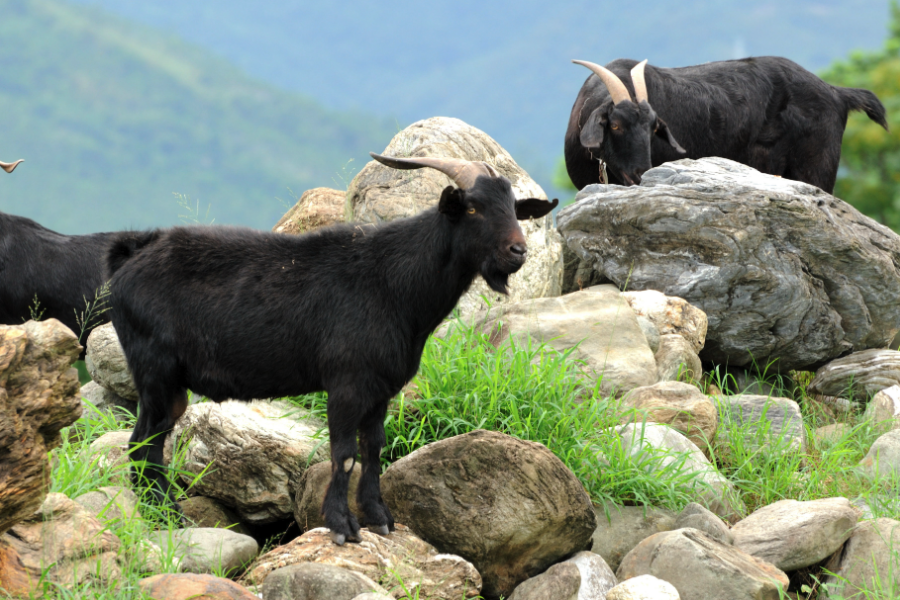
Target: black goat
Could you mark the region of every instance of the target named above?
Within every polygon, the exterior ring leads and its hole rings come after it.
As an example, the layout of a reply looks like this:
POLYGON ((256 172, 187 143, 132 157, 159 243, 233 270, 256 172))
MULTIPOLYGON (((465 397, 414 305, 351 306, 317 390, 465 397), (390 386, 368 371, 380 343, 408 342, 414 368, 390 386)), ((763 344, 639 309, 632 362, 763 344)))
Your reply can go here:
POLYGON ((609 182, 625 185, 637 184, 645 170, 671 160, 716 156, 731 159, 767 173, 810 183, 829 193, 833 191, 848 111, 861 110, 887 130, 884 105, 868 90, 832 86, 790 60, 779 57, 758 57, 679 68, 659 68, 621 58, 603 66, 575 60, 593 71, 583 85, 574 103, 565 138, 565 158, 568 175, 577 189, 600 181, 601 161, 607 165, 609 182))
POLYGON ((393 519, 381 496, 379 455, 385 442, 384 421, 389 401, 416 373, 426 339, 450 312, 478 273, 495 291, 507 293, 507 277, 523 266, 526 256, 525 239, 516 219, 545 216, 557 203, 534 199, 514 200, 510 182, 484 163, 432 158, 394 159, 372 155, 381 162, 396 169, 438 168, 458 184, 444 189, 437 207, 378 227, 340 225, 297 236, 222 227, 182 227, 122 236, 109 252, 112 318, 140 395, 138 420, 131 439, 133 460, 147 460, 144 472, 158 501, 175 503, 162 470, 164 437, 187 408, 187 388, 215 400, 279 397, 326 390, 333 474, 322 510, 335 542, 359 541, 359 523, 349 510, 347 500, 349 474, 358 451, 356 435, 359 431, 363 472, 357 491, 362 523, 383 535, 393 528, 393 519))

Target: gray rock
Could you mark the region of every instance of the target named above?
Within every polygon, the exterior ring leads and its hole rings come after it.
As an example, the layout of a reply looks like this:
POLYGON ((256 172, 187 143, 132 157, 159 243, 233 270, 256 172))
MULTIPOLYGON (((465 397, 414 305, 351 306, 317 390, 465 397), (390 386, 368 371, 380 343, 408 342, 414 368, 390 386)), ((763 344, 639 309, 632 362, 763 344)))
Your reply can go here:
MULTIPOLYGON (((315 528, 325 526, 324 519, 321 513, 324 497, 331 480, 331 461, 326 461, 309 466, 303 474, 299 481, 294 495, 293 514, 295 520, 302 531, 308 531, 315 528)), ((356 494, 362 470, 360 463, 354 463, 350 476, 348 488, 348 504, 351 512, 355 515, 360 515, 356 500, 356 494)))
MULTIPOLYGON (((545 193, 498 143, 481 131, 455 118, 435 117, 413 123, 396 135, 382 154, 403 157, 441 157, 485 161, 510 180, 516 198, 546 198, 545 193)), ((347 215, 356 222, 379 223, 413 215, 428 207, 436 205, 444 188, 452 183, 446 176, 433 169, 398 171, 373 161, 368 163, 352 181, 347 191, 347 215)), ((466 314, 487 308, 484 297, 494 306, 536 298, 557 296, 561 293, 563 251, 560 236, 553 227, 552 215, 540 219, 520 222, 528 247, 528 259, 520 271, 509 278, 509 297, 493 292, 479 277, 459 302, 461 313, 466 314)))
POLYGON ((107 471, 118 469, 125 475, 125 470, 119 467, 128 463, 129 440, 132 434, 132 430, 125 430, 121 431, 114 431, 105 433, 90 444, 89 448, 91 453, 100 455, 97 460, 98 467, 107 471))
POLYGON ((605 600, 680 600, 680 596, 674 586, 667 582, 650 575, 641 575, 630 579, 618 585, 608 593, 605 600))
POLYGON ((852 426, 846 423, 834 423, 832 424, 816 428, 812 433, 813 442, 818 447, 825 445, 832 445, 848 435, 852 430, 852 426))
MULTIPOLYGON (((122 410, 127 411, 132 416, 137 415, 137 402, 124 398, 100 385, 96 381, 91 381, 81 387, 80 393, 83 399, 89 401, 99 412, 104 412, 108 409, 112 408, 117 420, 128 415, 122 415, 122 410)), ((88 414, 85 407, 82 414, 88 414)))
POLYGON ((853 353, 830 362, 818 369, 808 388, 810 394, 852 399, 865 399, 887 388, 900 384, 900 351, 881 349, 871 349, 853 353))
POLYGON ((613 571, 617 569, 623 557, 640 542, 654 534, 675 529, 675 512, 655 507, 621 506, 607 502, 600 506, 595 506, 597 527, 592 537, 591 552, 600 555, 613 571))
POLYGON ((880 391, 874 396, 869 404, 867 411, 867 415, 875 424, 880 429, 884 431, 894 429, 900 429, 900 385, 894 385, 880 391))
POLYGON ((228 529, 241 534, 249 535, 250 531, 239 519, 236 513, 215 499, 202 496, 195 496, 179 501, 184 515, 194 527, 210 528, 211 527, 228 529))
POLYGON ((581 583, 581 575, 579 569, 571 563, 560 563, 553 566, 543 573, 528 579, 519 584, 510 596, 508 600, 546 600, 550 599, 569 600, 579 600, 579 587, 581 583))
POLYGON ((353 600, 394 600, 392 596, 386 594, 372 593, 370 592, 354 597, 353 600))
POLYGON ((617 572, 619 580, 627 580, 642 575, 652 575, 673 585, 682 600, 777 600, 782 597, 779 593, 779 586, 786 591, 789 584, 787 575, 769 563, 745 553, 732 546, 722 544, 704 533, 688 528, 653 535, 642 542, 625 557, 617 572))
POLYGON ((696 503, 689 503, 678 516, 675 520, 673 529, 692 528, 702 531, 723 544, 730 545, 734 544, 734 537, 728 525, 716 515, 704 507, 696 503))
POLYGON ((579 570, 581 581, 576 600, 603 600, 608 592, 618 583, 614 573, 600 555, 588 551, 582 551, 563 562, 574 564, 579 570))
POLYGON ((782 500, 761 508, 733 526, 734 546, 747 553, 767 561, 786 572, 813 565, 823 560, 838 550, 849 537, 858 517, 858 512, 846 498, 829 498, 809 501, 782 500))
POLYGON ((85 363, 92 380, 103 387, 128 400, 138 402, 138 394, 125 357, 124 352, 112 323, 107 323, 93 329, 87 340, 85 363))
POLYGON ((621 294, 639 318, 644 317, 654 324, 659 335, 677 334, 689 342, 692 350, 697 354, 704 347, 708 326, 708 319, 704 312, 681 298, 669 296, 654 290, 626 291, 621 294))
POLYGON ((163 557, 171 557, 179 572, 204 573, 227 573, 237 571, 252 561, 259 552, 259 546, 252 537, 221 528, 192 528, 167 531, 159 531, 149 534, 149 540, 161 548, 163 557))
POLYGON ((478 430, 430 444, 393 463, 381 478, 382 493, 396 520, 409 526, 414 533, 443 552, 458 555, 474 564, 483 579, 484 596, 509 595, 517 584, 546 570, 550 565, 586 547, 596 526, 594 511, 587 493, 572 472, 542 444, 520 440, 495 432, 478 430))
POLYGON ((655 324, 647 317, 636 313, 636 318, 639 326, 646 339, 649 346, 654 355, 659 350, 660 336, 659 330, 655 324))
POLYGON ((660 336, 658 348, 654 356, 657 364, 657 373, 660 381, 700 381, 703 373, 701 361, 699 357, 685 338, 677 334, 666 334, 660 336))
POLYGON ((352 600, 364 594, 380 595, 390 597, 385 589, 363 574, 329 564, 309 563, 300 563, 278 569, 269 574, 262 586, 262 597, 268 600, 352 600))
POLYGON ((786 398, 742 394, 734 396, 716 396, 715 400, 718 408, 719 422, 718 445, 720 452, 727 455, 730 438, 740 436, 745 449, 757 450, 766 447, 769 451, 788 452, 804 451, 806 447, 806 433, 798 403, 786 398))
POLYGON ((572 203, 560 211, 557 221, 567 247, 565 282, 579 278, 585 283, 608 280, 631 290, 653 289, 684 299, 705 312, 709 321, 708 337, 700 358, 719 364, 742 366, 777 359, 776 369, 810 369, 851 351, 886 347, 900 328, 900 270, 900 237, 842 201, 808 184, 766 175, 724 158, 705 158, 667 163, 644 173, 640 187, 587 186, 572 203))
POLYGON ((80 504, 99 520, 103 522, 122 520, 136 517, 141 518, 137 507, 138 499, 134 492, 127 488, 116 486, 109 486, 75 497, 74 501, 80 504))
POLYGON ((870 593, 876 589, 880 592, 877 597, 897 597, 900 593, 900 551, 900 521, 886 518, 880 518, 873 521, 862 522, 857 525, 844 548, 840 565, 834 576, 828 576, 825 581, 826 592, 819 597, 836 600, 865 600, 876 597, 870 593))
POLYGON ((892 430, 880 436, 872 445, 869 451, 860 463, 861 468, 872 477, 900 477, 900 430, 892 430))
POLYGON ((625 410, 634 409, 636 413, 626 412, 622 418, 631 421, 640 421, 642 416, 646 415, 646 420, 670 426, 684 435, 702 450, 715 438, 718 420, 718 413, 714 403, 694 385, 673 381, 662 381, 653 385, 633 389, 623 397, 620 407, 625 410))

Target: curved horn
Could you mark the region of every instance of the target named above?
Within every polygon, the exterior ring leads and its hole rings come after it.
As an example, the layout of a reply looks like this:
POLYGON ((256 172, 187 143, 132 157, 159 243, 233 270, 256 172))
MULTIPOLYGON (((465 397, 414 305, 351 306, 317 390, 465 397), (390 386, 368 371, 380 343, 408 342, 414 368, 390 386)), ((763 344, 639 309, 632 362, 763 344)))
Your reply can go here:
POLYGON ((638 103, 642 101, 649 102, 644 72, 645 67, 648 61, 646 58, 645 60, 637 64, 631 71, 631 75, 635 91, 635 101, 638 103))
POLYGON ((459 188, 467 189, 473 186, 478 176, 499 177, 499 173, 489 164, 479 161, 469 161, 461 159, 429 157, 407 158, 387 157, 370 152, 370 156, 382 164, 395 169, 408 170, 424 168, 433 168, 447 175, 459 188))
POLYGON ((13 163, 8 163, 0 162, 0 168, 1 168, 8 173, 10 173, 16 168, 19 163, 23 162, 23 159, 19 159, 13 163))
POLYGON ((601 79, 606 86, 614 103, 618 104, 623 101, 632 99, 626 87, 616 75, 604 67, 587 61, 573 60, 572 62, 588 68, 601 79))

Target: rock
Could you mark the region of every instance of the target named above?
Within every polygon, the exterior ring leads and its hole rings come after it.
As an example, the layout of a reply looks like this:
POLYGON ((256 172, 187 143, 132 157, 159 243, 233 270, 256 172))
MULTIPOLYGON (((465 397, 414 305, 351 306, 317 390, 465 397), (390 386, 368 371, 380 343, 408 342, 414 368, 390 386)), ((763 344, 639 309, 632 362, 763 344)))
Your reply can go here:
POLYGON ((85 363, 92 380, 103 387, 128 400, 137 402, 139 397, 121 345, 112 323, 107 323, 94 328, 88 337, 86 349, 85 363))
POLYGON ((444 552, 458 555, 473 563, 483 579, 485 596, 509 595, 517 584, 546 570, 550 565, 586 547, 596 526, 594 511, 587 493, 572 472, 543 445, 518 439, 496 432, 477 430, 427 445, 393 463, 381 478, 382 495, 397 521, 407 524, 414 533, 444 552))
POLYGON ((369 578, 360 573, 329 564, 311 563, 300 563, 278 569, 269 574, 262 587, 262 596, 267 600, 352 600, 365 593, 375 593, 390 598, 387 591, 369 578))
POLYGON ((699 353, 704 346, 708 327, 708 320, 706 315, 703 311, 681 298, 669 296, 654 290, 626 291, 621 293, 638 317, 647 317, 655 326, 659 335, 677 334, 687 341, 695 353, 699 353))
POLYGON ((635 314, 639 326, 647 341, 648 345, 655 356, 659 349, 660 337, 659 328, 648 318, 646 316, 635 314))
POLYGON ((277 222, 271 230, 278 233, 293 234, 300 234, 324 227, 344 222, 346 192, 323 187, 308 190, 304 192, 296 204, 277 222))
POLYGON ((249 529, 242 524, 237 516, 231 509, 214 499, 201 496, 194 496, 180 501, 183 514, 193 526, 207 528, 222 528, 246 535, 250 534, 249 529))
POLYGON ((244 522, 252 524, 268 523, 292 517, 292 494, 307 465, 329 459, 328 441, 322 442, 324 424, 304 410, 286 401, 259 401, 245 402, 232 400, 219 403, 207 402, 191 405, 173 429, 173 435, 179 437, 189 432, 190 440, 186 446, 183 481, 190 482, 192 477, 213 465, 193 487, 198 494, 219 500, 234 508, 244 522))
POLYGON ((785 398, 743 394, 732 396, 715 396, 719 417, 718 450, 723 457, 730 453, 731 438, 738 436, 742 439, 743 448, 747 450, 756 450, 764 447, 777 452, 803 452, 806 448, 806 432, 799 406, 795 401, 785 398))
POLYGON ((608 280, 630 290, 653 289, 683 299, 705 312, 708 318, 707 341, 699 357, 712 363, 742 366, 778 360, 774 366, 781 371, 812 369, 847 352, 886 347, 900 328, 900 271, 900 237, 844 202, 808 184, 762 174, 730 160, 712 157, 698 160, 685 159, 661 165, 644 173, 640 186, 586 186, 573 202, 560 211, 557 222, 567 248, 565 281, 580 277, 586 284, 608 280))
POLYGON ((372 593, 366 593, 355 597, 353 600, 393 600, 392 596, 386 594, 372 593))
POLYGON ((704 507, 696 503, 689 503, 676 518, 673 529, 680 529, 689 527, 695 529, 700 530, 721 543, 728 545, 733 545, 734 541, 734 536, 727 524, 716 515, 704 507))
POLYGON ((577 596, 577 600, 585 600, 604 599, 608 591, 618 583, 614 573, 601 556, 589 551, 582 551, 563 562, 573 564, 578 568, 580 575, 580 585, 577 596))
MULTIPOLYGON (((89 448, 92 453, 101 455, 96 462, 101 469, 108 471, 129 463, 129 441, 132 434, 131 430, 107 432, 91 443, 89 448)), ((125 475, 126 469, 120 469, 125 475)))
MULTIPOLYGON (((111 391, 103 387, 94 381, 91 381, 80 388, 81 399, 88 402, 98 411, 104 413, 111 408, 118 421, 127 415, 122 415, 122 410, 127 411, 133 418, 137 413, 137 402, 126 399, 111 391)), ((83 410, 83 414, 88 414, 86 410, 83 410)))
POLYGON ((624 558, 617 572, 619 580, 627 580, 640 575, 652 575, 668 582, 674 586, 682 600, 777 600, 782 597, 779 593, 779 586, 786 591, 789 584, 788 576, 776 567, 760 559, 747 554, 732 546, 726 545, 695 529, 687 528, 653 535, 639 544, 624 558))
POLYGON ((117 555, 121 546, 120 540, 82 506, 59 493, 48 493, 41 507, 24 521, 14 526, 0 538, 0 589, 28 597, 30 593, 37 593, 43 580, 67 588, 88 582, 111 583, 120 579, 120 569, 117 563, 117 555))
POLYGON ((681 336, 676 334, 660 335, 658 348, 654 356, 657 364, 657 372, 659 381, 700 381, 703 373, 701 361, 699 357, 691 347, 690 343, 681 336))
POLYGON ((606 600, 680 600, 680 596, 674 586, 667 582, 650 575, 640 575, 624 582, 613 588, 606 596, 606 600))
POLYGON ((869 451, 860 463, 861 468, 872 477, 900 478, 900 430, 892 430, 880 436, 872 445, 869 451))
POLYGON ((840 565, 834 576, 828 576, 825 580, 827 592, 819 597, 837 600, 862 600, 879 597, 889 598, 900 596, 900 551, 900 521, 886 518, 880 518, 873 521, 860 522, 854 529, 843 551, 840 565), (870 594, 876 590, 878 595, 870 594), (869 590, 867 594, 861 590, 869 590))
MULTIPOLYGON (((683 434, 703 451, 715 438, 718 416, 715 404, 694 385, 673 381, 663 381, 654 385, 633 389, 623 399, 621 405, 622 409, 633 409, 647 415, 647 420, 670 426, 683 434)), ((636 416, 626 413, 623 417, 628 420, 634 420, 636 416)))
POLYGON ((413 597, 418 593, 420 598, 459 600, 477 597, 482 587, 481 577, 472 564, 457 556, 439 553, 434 547, 415 536, 403 524, 398 524, 396 530, 387 536, 381 536, 361 528, 362 543, 338 546, 333 543, 328 530, 324 528, 310 530, 294 540, 259 557, 248 570, 243 579, 246 584, 263 584, 272 571, 295 564, 314 563, 334 565, 362 574, 375 582, 384 582, 386 587, 392 588, 399 578, 413 597))
POLYGON ((547 571, 526 580, 518 585, 509 597, 509 600, 545 600, 549 599, 570 600, 577 600, 579 596, 579 589, 581 582, 581 575, 579 570, 575 565, 568 563, 560 563, 550 567, 547 571))
POLYGON ((871 349, 853 353, 832 361, 818 369, 808 388, 810 394, 852 399, 865 399, 887 388, 900 384, 900 351, 881 349, 871 349))
POLYGON ((835 423, 817 428, 812 432, 813 441, 817 448, 827 444, 832 445, 848 435, 852 430, 852 426, 846 423, 835 423))
MULTIPOLYGON (((414 123, 396 135, 382 154, 387 156, 414 157, 430 156, 485 161, 510 180, 516 198, 546 198, 545 193, 502 147, 483 132, 457 119, 441 117, 435 117, 414 123)), ((352 220, 365 223, 378 223, 410 216, 437 204, 443 189, 452 183, 448 177, 433 169, 398 171, 371 160, 352 181, 347 192, 347 204, 352 220)), ((558 296, 561 290, 563 253, 561 240, 553 225, 552 215, 540 219, 520 222, 528 246, 528 259, 520 271, 510 277, 508 298, 491 290, 479 277, 459 302, 460 311, 465 315, 487 308, 484 297, 494 306, 537 298, 558 296)))
POLYGON ((134 492, 127 488, 116 486, 106 486, 76 497, 74 501, 86 508, 92 515, 102 522, 117 521, 141 517, 137 507, 138 499, 134 492))
POLYGON ((190 528, 155 532, 149 535, 149 540, 161 548, 163 556, 171 556, 175 567, 179 572, 206 573, 227 573, 236 571, 248 564, 256 557, 259 551, 258 543, 252 537, 221 528, 190 528))
POLYGON ((490 333, 495 344, 500 345, 511 335, 523 343, 528 337, 547 344, 560 352, 572 350, 572 359, 584 362, 584 370, 587 376, 595 379, 602 376, 601 391, 604 395, 623 393, 634 388, 654 384, 657 380, 657 366, 653 355, 631 309, 614 286, 601 285, 555 298, 542 298, 519 303, 498 306, 474 318, 476 328, 490 333))
POLYGON ((882 390, 875 395, 869 404, 869 416, 880 430, 900 429, 900 385, 894 385, 890 387, 882 390))
POLYGON ((156 600, 259 600, 258 597, 245 588, 230 580, 205 574, 160 574, 140 580, 139 584, 142 592, 149 598, 156 600))
MULTIPOLYGON (((331 462, 327 461, 310 466, 303 474, 296 488, 293 509, 294 518, 300 528, 304 531, 325 526, 324 518, 321 513, 324 497, 331 480, 331 462)), ((359 463, 354 463, 350 476, 348 491, 348 500, 350 511, 356 515, 360 514, 356 501, 356 493, 362 469, 359 463)))
POLYGON ((597 526, 592 538, 591 552, 600 555, 613 571, 617 569, 623 557, 640 542, 654 534, 674 529, 676 514, 671 511, 655 507, 621 506, 608 502, 595 508, 597 526))
POLYGON ((717 515, 729 521, 736 520, 744 512, 745 508, 732 483, 719 473, 703 454, 698 447, 681 434, 668 426, 651 423, 624 425, 616 430, 622 442, 622 448, 631 458, 644 464, 646 469, 659 470, 681 460, 679 471, 682 475, 697 474, 693 482, 698 499, 717 515))
POLYGON ((48 453, 60 444, 60 430, 76 421, 81 414, 81 404, 78 395, 78 374, 71 364, 78 358, 81 348, 74 334, 55 318, 40 322, 29 321, 21 325, 10 326, 0 325, 0 534, 38 510, 49 487, 48 453))
POLYGON ((783 571, 794 571, 820 562, 838 550, 849 537, 858 517, 858 512, 846 498, 828 498, 810 501, 782 500, 760 508, 733 526, 734 546, 742 551, 769 562, 783 571))

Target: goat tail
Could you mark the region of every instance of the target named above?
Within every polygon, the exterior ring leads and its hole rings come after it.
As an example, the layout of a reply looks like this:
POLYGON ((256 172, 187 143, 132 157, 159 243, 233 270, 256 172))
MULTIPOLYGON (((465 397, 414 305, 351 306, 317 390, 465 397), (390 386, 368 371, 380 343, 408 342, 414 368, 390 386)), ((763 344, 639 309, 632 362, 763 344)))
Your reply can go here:
POLYGON ((146 232, 121 232, 112 242, 107 257, 107 279, 111 278, 127 261, 137 254, 143 248, 159 238, 160 232, 157 230, 146 232))
POLYGON ((836 88, 844 103, 845 107, 848 111, 855 110, 864 111, 871 120, 882 126, 885 130, 889 129, 886 117, 886 111, 884 106, 874 93, 866 89, 850 88, 836 88))

